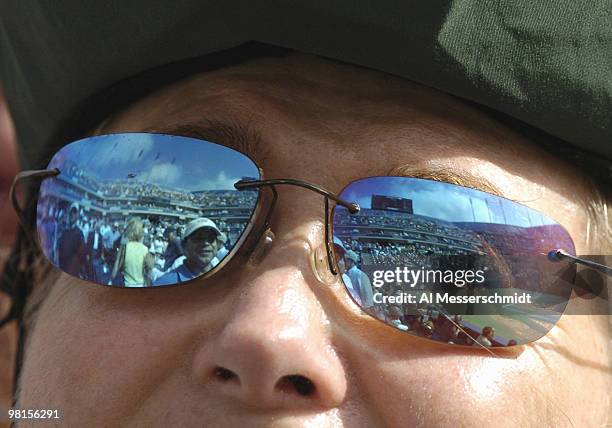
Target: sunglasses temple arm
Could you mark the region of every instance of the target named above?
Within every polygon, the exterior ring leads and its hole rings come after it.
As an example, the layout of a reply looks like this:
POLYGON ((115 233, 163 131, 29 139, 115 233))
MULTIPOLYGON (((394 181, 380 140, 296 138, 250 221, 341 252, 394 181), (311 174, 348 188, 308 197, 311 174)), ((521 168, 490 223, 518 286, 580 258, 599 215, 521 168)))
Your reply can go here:
POLYGON ((280 185, 292 185, 308 189, 320 194, 326 198, 332 200, 348 209, 351 214, 359 212, 360 208, 358 204, 353 202, 347 201, 343 199, 323 188, 314 184, 299 180, 291 179, 272 179, 266 180, 239 181, 233 186, 238 190, 250 188, 256 188, 265 186, 280 185))
POLYGON ((21 181, 31 178, 45 178, 59 175, 60 173, 59 169, 55 168, 56 169, 34 170, 30 170, 19 172, 15 177, 9 191, 10 198, 13 208, 17 215, 20 224, 24 230, 27 230, 25 223, 25 219, 23 210, 20 205, 17 195, 17 188, 21 181))
POLYGON ((601 264, 588 260, 577 257, 567 253, 560 249, 550 251, 548 254, 548 259, 556 263, 565 259, 575 263, 581 264, 585 266, 589 267, 598 271, 612 277, 612 267, 601 264))

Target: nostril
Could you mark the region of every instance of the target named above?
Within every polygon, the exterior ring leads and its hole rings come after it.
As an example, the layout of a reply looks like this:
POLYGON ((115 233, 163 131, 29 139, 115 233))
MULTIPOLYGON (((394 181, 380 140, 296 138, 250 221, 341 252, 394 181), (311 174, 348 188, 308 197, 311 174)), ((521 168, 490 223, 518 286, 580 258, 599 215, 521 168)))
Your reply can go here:
POLYGON ((289 375, 281 378, 277 383, 276 388, 281 390, 285 392, 291 393, 295 392, 302 396, 310 396, 314 393, 316 388, 313 382, 309 379, 303 376, 299 375, 289 375))
POLYGON ((227 381, 231 380, 236 379, 238 378, 236 374, 232 371, 223 367, 216 367, 214 370, 214 376, 218 379, 222 381, 227 381))

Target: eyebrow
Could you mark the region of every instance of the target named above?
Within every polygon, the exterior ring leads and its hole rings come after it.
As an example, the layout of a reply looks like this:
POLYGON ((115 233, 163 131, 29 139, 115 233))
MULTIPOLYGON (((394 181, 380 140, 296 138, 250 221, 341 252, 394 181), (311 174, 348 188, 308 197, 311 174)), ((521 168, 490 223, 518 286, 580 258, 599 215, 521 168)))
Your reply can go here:
POLYGON ((452 170, 448 168, 438 166, 425 168, 419 167, 418 168, 407 165, 393 168, 388 174, 392 176, 401 176, 426 179, 438 181, 457 185, 483 191, 501 197, 507 198, 499 188, 485 178, 475 176, 469 173, 462 171, 452 170))
POLYGON ((194 138, 224 145, 240 152, 259 162, 263 161, 266 156, 263 147, 261 135, 254 127, 248 124, 242 124, 231 120, 225 121, 206 119, 200 119, 193 121, 188 121, 167 125, 147 128, 143 132, 149 132, 194 138))
MULTIPOLYGON (((209 119, 199 119, 194 121, 188 121, 157 127, 146 128, 145 132, 151 132, 188 137, 204 140, 224 145, 244 153, 259 164, 267 157, 268 153, 264 152, 262 138, 259 132, 250 124, 242 124, 232 120, 225 121, 209 119)), ((426 179, 454 184, 482 191, 502 197, 505 197, 500 189, 488 180, 484 178, 475 176, 469 173, 439 166, 425 168, 421 167, 417 168, 408 165, 404 165, 392 169, 387 175, 394 176, 401 176, 426 179)))

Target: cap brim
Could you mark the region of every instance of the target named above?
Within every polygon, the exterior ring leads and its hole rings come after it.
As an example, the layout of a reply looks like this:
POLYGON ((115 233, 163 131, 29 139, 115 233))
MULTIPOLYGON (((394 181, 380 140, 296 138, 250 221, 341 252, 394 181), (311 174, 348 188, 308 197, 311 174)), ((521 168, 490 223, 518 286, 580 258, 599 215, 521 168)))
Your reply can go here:
POLYGON ((18 2, 4 3, 0 21, 0 76, 16 126, 23 166, 34 167, 47 154, 49 140, 70 137, 70 130, 86 130, 100 119, 80 107, 86 99, 123 79, 162 65, 219 51, 253 40, 293 49, 379 70, 424 84, 498 110, 582 148, 612 160, 612 126, 609 54, 612 50, 612 28, 606 14, 586 3, 564 0, 552 10, 539 8, 530 2, 471 2, 467 8, 462 2, 361 2, 353 0, 277 2, 225 1, 186 0, 177 2, 151 2, 147 0, 127 0, 108 6, 107 2, 18 2), (584 35, 566 22, 575 22, 576 16, 584 17, 590 23, 584 35))

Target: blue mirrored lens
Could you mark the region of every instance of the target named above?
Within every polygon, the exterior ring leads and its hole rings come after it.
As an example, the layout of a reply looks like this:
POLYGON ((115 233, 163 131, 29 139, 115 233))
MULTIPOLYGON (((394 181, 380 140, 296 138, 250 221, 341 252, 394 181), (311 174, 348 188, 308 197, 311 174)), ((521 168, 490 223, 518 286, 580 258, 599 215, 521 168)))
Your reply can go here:
POLYGON ((464 345, 505 346, 532 342, 546 334, 555 324, 564 310, 571 293, 575 271, 572 265, 551 262, 547 256, 551 250, 560 248, 575 255, 574 245, 567 231, 555 221, 534 210, 504 198, 473 189, 436 181, 401 177, 373 177, 352 182, 340 195, 342 199, 358 202, 362 210, 352 215, 342 206, 335 207, 333 222, 334 245, 338 263, 348 290, 355 302, 374 317, 399 329, 434 340, 464 345))
POLYGON ((259 169, 248 156, 227 147, 198 139, 158 134, 131 133, 97 136, 77 141, 62 148, 51 160, 49 168, 59 168, 59 176, 45 179, 41 186, 37 214, 37 226, 43 252, 55 266, 76 277, 104 285, 131 287, 174 285, 202 276, 225 263, 238 248, 249 228, 259 195, 257 190, 236 190, 233 185, 241 179, 260 179, 259 169))

